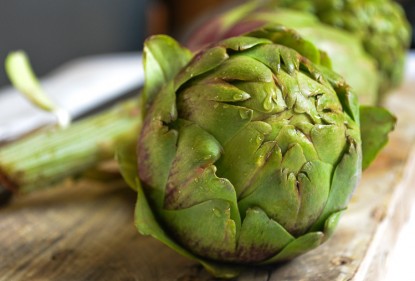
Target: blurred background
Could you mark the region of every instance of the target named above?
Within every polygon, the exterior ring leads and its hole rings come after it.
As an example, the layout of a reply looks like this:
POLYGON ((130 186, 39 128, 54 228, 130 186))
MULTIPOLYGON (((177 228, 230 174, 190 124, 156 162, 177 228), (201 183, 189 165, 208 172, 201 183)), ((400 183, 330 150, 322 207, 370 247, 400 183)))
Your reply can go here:
MULTIPOLYGON (((74 0, 70 1, 62 0, 1 0, 0 7, 0 59, 1 65, 9 50, 24 49, 30 57, 36 73, 41 76, 47 73, 65 62, 75 58, 96 54, 123 52, 136 52, 142 49, 143 40, 150 34, 163 33, 168 33, 180 38, 190 26, 217 8, 217 7, 233 0, 207 0, 203 1, 183 0, 74 0)), ((415 22, 415 0, 400 0, 413 25, 415 22)), ((6 78, 3 67, 0 67, 0 87, 9 84, 6 78)))
POLYGON ((413 0, 399 0, 400 4, 402 5, 407 16, 412 26, 412 41, 411 48, 414 49, 415 47, 415 1, 413 0))
MULTIPOLYGON (((0 64, 3 64, 5 57, 10 50, 23 49, 28 53, 36 73, 41 76, 52 70, 65 62, 75 58, 95 54, 135 51, 141 49, 142 43, 147 33, 146 28, 147 24, 146 13, 149 9, 150 0, 35 0, 0 0, 0 64)), ((6 79, 3 66, 0 66, 0 87, 8 83, 6 79)))

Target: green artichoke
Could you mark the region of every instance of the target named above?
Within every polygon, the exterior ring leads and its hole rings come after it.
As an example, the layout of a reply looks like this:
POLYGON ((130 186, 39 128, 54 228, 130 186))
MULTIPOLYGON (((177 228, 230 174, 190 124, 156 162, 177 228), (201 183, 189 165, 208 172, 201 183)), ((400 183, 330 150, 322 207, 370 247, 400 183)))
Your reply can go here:
MULTIPOLYGON (((146 41, 144 51, 146 82, 143 92, 143 126, 138 140, 136 161, 132 147, 123 146, 117 155, 124 178, 138 193, 135 217, 137 230, 144 235, 151 235, 183 255, 198 261, 215 276, 228 278, 237 275, 245 265, 267 265, 291 259, 318 246, 330 237, 358 182, 362 169, 362 147, 357 99, 343 79, 324 66, 329 60, 312 43, 303 39, 293 30, 278 25, 264 27, 240 37, 233 37, 219 42, 195 55, 167 36, 154 36, 146 41)), ((377 121, 388 131, 393 127, 394 119, 387 111, 368 107, 362 113, 375 117, 384 114, 377 121)), ((378 151, 371 150, 363 155, 363 163, 368 163, 378 151)), ((366 135, 373 140, 382 139, 376 131, 367 130, 366 135)), ((365 118, 369 126, 374 126, 371 118, 365 118)), ((368 146, 377 149, 385 143, 368 146)))
POLYGON ((352 87, 357 95, 361 104, 372 105, 377 103, 380 81, 376 66, 376 62, 366 54, 362 46, 360 39, 348 32, 322 24, 313 14, 278 7, 274 2, 264 1, 249 1, 245 4, 237 7, 204 23, 190 34, 187 44, 191 49, 197 50, 209 43, 218 41, 227 37, 240 35, 263 25, 271 23, 278 23, 288 27, 293 28, 306 39, 310 41, 328 54, 332 62, 332 66, 333 70, 342 75, 345 79, 352 87))
POLYGON ((405 16, 405 14, 399 4, 392 0, 316 0, 312 1, 308 0, 272 0, 277 5, 301 10, 305 10, 316 14, 321 21, 332 26, 346 30, 358 36, 362 41, 365 49, 368 54, 377 61, 377 66, 381 75, 381 92, 383 93, 394 87, 398 86, 402 80, 406 55, 411 39, 411 34, 410 25, 405 16))

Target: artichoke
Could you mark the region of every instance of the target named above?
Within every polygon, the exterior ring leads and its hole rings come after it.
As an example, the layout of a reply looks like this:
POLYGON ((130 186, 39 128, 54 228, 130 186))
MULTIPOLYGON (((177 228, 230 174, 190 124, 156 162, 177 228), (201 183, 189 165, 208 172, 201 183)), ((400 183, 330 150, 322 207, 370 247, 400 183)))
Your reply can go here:
POLYGON ((204 23, 190 34, 187 44, 191 49, 197 50, 209 43, 232 36, 237 36, 266 24, 273 23, 279 23, 294 29, 306 39, 312 42, 318 47, 326 52, 331 59, 333 70, 342 75, 345 79, 352 87, 357 95, 361 104, 372 105, 377 104, 380 80, 376 67, 376 63, 372 58, 367 55, 362 46, 360 39, 353 35, 340 29, 334 28, 322 23, 312 14, 289 9, 280 8, 274 2, 264 1, 249 1, 245 4, 237 7, 204 23))
POLYGON ((394 87, 398 86, 402 80, 407 50, 410 44, 411 38, 411 29, 404 12, 399 4, 392 0, 316 0, 312 1, 308 0, 272 0, 277 5, 311 12, 317 15, 320 20, 325 23, 348 31, 358 36, 361 40, 367 53, 376 60, 381 76, 381 92, 383 93, 394 87))
MULTIPOLYGON (((330 237, 358 182, 362 172, 362 150, 361 131, 357 99, 343 79, 329 69, 327 57, 310 42, 301 38, 298 33, 283 26, 277 25, 264 27, 241 36, 229 38, 214 44, 194 55, 171 38, 163 35, 154 36, 146 41, 144 50, 146 82, 142 95, 143 103, 143 127, 138 137, 137 156, 135 160, 133 145, 121 147, 117 156, 123 176, 138 194, 135 216, 136 226, 141 234, 153 236, 183 255, 198 261, 215 276, 228 278, 236 276, 245 265, 267 265, 291 259, 318 246, 330 237)), ((385 110, 368 107, 362 112, 370 117, 365 119, 369 127, 386 121, 382 134, 393 127, 394 118, 385 110)), ((375 130, 366 130, 365 136, 374 140, 386 140, 375 130)), ((363 154, 364 167, 373 158, 377 151, 373 150, 363 154)), ((381 142, 367 147, 377 149, 385 144, 381 142)))

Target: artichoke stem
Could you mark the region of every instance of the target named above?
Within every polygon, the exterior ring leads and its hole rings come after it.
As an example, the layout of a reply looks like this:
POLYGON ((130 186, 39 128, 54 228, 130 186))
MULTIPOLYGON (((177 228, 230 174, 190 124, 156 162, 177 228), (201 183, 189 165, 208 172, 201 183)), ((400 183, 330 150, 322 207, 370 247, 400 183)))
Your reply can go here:
POLYGON ((6 145, 0 148, 0 188, 15 192, 24 193, 44 188, 65 178, 80 173, 86 169, 93 167, 101 161, 113 158, 116 145, 130 134, 137 134, 141 121, 138 99, 134 98, 95 115, 86 118, 73 123, 69 128, 53 130, 41 130, 33 133, 24 138, 6 145))

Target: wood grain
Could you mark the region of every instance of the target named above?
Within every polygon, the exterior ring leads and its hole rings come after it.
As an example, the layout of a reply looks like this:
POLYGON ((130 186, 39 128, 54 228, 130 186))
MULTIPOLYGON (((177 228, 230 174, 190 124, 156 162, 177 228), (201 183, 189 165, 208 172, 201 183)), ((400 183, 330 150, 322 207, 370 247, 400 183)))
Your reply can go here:
MULTIPOLYGON (((101 183, 85 179, 66 181, 55 188, 15 198, 9 206, 0 210, 0 281, 30 280, 57 280, 61 281, 78 280, 106 280, 110 281, 149 280, 171 281, 214 280, 201 266, 177 254, 159 242, 149 237, 139 236, 133 224, 133 214, 136 195, 120 181, 101 183)), ((372 166, 366 171, 349 207, 332 239, 319 248, 288 263, 272 268, 250 268, 236 280, 243 281, 355 280, 382 280, 388 255, 407 216, 410 205, 414 202, 415 166, 415 154, 413 147, 415 136, 415 119, 413 83, 408 84, 387 99, 386 104, 398 117, 399 121, 388 145, 372 166)))

